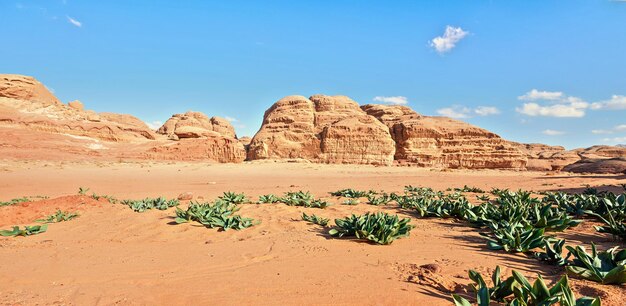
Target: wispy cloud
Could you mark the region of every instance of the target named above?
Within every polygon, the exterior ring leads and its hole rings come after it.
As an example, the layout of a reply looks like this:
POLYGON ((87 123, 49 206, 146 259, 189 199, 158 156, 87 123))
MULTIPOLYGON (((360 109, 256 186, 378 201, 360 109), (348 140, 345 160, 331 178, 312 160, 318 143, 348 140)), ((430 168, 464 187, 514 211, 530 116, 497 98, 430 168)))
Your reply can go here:
POLYGON ((626 96, 618 95, 612 95, 611 99, 603 101, 597 102, 592 103, 590 107, 593 110, 626 110, 626 96))
POLYGON ((563 92, 540 91, 536 89, 532 89, 532 90, 523 95, 518 97, 519 100, 527 101, 548 100, 558 100, 562 98, 563 96, 563 92))
POLYGON ((626 137, 614 137, 612 138, 605 138, 601 140, 606 143, 618 144, 622 144, 626 143, 626 137))
POLYGON ((390 104, 403 105, 407 104, 408 103, 408 99, 406 97, 402 96, 377 96, 373 98, 373 101, 378 102, 390 104))
POLYGON ((613 134, 613 133, 626 131, 626 124, 623 124, 615 126, 613 128, 609 129, 595 129, 591 131, 591 133, 596 134, 613 134))
POLYGON ((500 112, 496 107, 488 106, 479 106, 475 108, 471 108, 463 106, 458 105, 454 105, 454 106, 438 109, 437 112, 440 115, 456 119, 461 119, 470 118, 474 116, 487 116, 499 114, 500 112))
POLYGON ((541 132, 544 134, 550 136, 557 136, 565 134, 565 132, 556 130, 548 129, 545 130, 541 132))
POLYGON ((430 46, 435 49, 438 53, 442 54, 448 52, 454 48, 458 42, 468 35, 470 32, 465 31, 460 27, 454 27, 448 25, 443 35, 433 38, 430 42, 430 46))
POLYGON ((66 17, 69 23, 75 26, 80 28, 82 27, 82 23, 79 21, 71 17, 67 16, 66 17))
POLYGON ((233 117, 227 116, 226 116, 223 118, 230 122, 239 122, 239 120, 233 117))
POLYGON ((589 104, 580 98, 566 95, 562 92, 541 91, 534 89, 523 95, 518 97, 518 100, 525 101, 533 101, 531 102, 525 103, 520 107, 516 108, 517 112, 525 115, 532 116, 561 117, 570 117, 579 118, 585 116, 585 111, 589 106, 589 104), (548 105, 536 103, 536 101, 548 102, 548 105))

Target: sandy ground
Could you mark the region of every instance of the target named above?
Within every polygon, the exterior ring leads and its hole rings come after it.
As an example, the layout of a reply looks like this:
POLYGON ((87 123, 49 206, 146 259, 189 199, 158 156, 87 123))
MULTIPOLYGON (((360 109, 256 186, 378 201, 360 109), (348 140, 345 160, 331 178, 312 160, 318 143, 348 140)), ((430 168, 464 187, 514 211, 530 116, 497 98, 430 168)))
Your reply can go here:
MULTIPOLYGON (((341 200, 329 196, 328 192, 344 188, 369 189, 400 192, 405 185, 426 186, 440 189, 469 185, 487 189, 492 187, 518 189, 580 191, 586 184, 619 191, 626 181, 625 176, 554 174, 500 171, 443 171, 413 168, 325 165, 298 163, 203 164, 199 163, 73 163, 0 160, 0 202, 22 196, 47 196, 51 199, 0 208, 0 228, 28 224, 59 209, 80 211, 81 216, 71 221, 51 225, 46 233, 24 238, 0 238, 0 303, 10 305, 162 305, 166 304, 285 305, 451 305, 450 293, 466 291, 468 268, 489 274, 499 264, 508 276, 514 268, 531 277, 538 271, 551 281, 559 277, 560 271, 520 254, 509 254, 487 250, 483 238, 474 230, 457 221, 412 218, 415 227, 410 236, 385 246, 327 238, 327 230, 299 220, 302 211, 330 218, 340 218, 350 214, 381 210, 414 217, 393 207, 376 207, 364 204, 353 206, 340 205, 341 200), (114 196, 121 199, 163 196, 175 197, 186 191, 208 201, 228 190, 246 193, 254 199, 265 193, 281 194, 289 190, 307 190, 336 204, 324 210, 292 207, 281 204, 243 204, 240 214, 262 221, 259 225, 240 231, 220 232, 191 224, 172 225, 173 210, 136 213, 124 206, 77 195, 78 186, 88 187, 97 194, 114 196), (420 267, 426 264, 438 264, 442 270, 434 273, 420 267)), ((626 286, 603 286, 580 280, 572 280, 575 290, 581 294, 602 296, 604 305, 622 305, 626 297, 626 286)), ((589 221, 560 235, 571 242, 587 244, 592 241, 604 248, 618 244, 605 235, 595 233, 589 221)))

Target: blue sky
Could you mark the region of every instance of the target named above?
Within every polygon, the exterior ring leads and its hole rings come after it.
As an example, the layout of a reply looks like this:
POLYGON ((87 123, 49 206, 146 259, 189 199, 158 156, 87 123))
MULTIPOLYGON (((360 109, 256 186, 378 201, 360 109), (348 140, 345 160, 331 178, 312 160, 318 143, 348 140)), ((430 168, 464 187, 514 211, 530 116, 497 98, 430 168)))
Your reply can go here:
POLYGON ((275 101, 286 95, 341 94, 349 96, 361 103, 405 103, 421 114, 453 116, 493 131, 510 140, 564 145, 569 148, 626 142, 626 2, 605 0, 515 1, 106 1, 22 1, 0 0, 0 30, 2 37, 0 72, 31 75, 43 82, 64 102, 79 98, 89 109, 133 114, 147 122, 164 121, 173 114, 193 110, 234 119, 238 135, 253 135, 261 124, 263 112, 275 101))

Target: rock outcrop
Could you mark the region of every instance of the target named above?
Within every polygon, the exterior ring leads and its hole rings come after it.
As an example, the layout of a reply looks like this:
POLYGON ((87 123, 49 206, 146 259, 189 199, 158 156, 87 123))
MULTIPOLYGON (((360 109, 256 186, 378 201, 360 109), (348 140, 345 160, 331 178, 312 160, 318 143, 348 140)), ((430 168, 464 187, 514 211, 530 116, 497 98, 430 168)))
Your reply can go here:
POLYGON ((553 146, 542 144, 527 144, 515 143, 520 150, 525 154, 528 160, 526 168, 533 171, 560 171, 566 166, 575 162, 581 159, 577 152, 564 150, 566 149, 561 146, 553 146))
POLYGON ((563 170, 568 172, 581 173, 613 174, 626 174, 626 158, 618 157, 617 158, 595 159, 583 159, 571 164, 564 167, 563 170))
POLYGON ((233 128, 227 120, 216 117, 210 118, 203 114, 195 112, 175 115, 159 130, 181 140, 176 142, 170 141, 168 137, 155 133, 144 122, 133 116, 113 113, 98 113, 85 109, 83 103, 78 100, 63 104, 42 84, 31 77, 16 75, 0 75, 0 135, 5 136, 0 138, 0 149, 6 158, 9 154, 19 159, 24 157, 61 159, 66 158, 81 159, 116 159, 194 160, 222 162, 242 162, 246 156, 244 145, 237 139, 233 128))
POLYGON ((183 114, 176 114, 166 121, 164 125, 157 130, 157 133, 167 135, 171 138, 179 139, 188 138, 195 138, 212 137, 218 135, 232 138, 236 138, 235 130, 231 124, 225 119, 218 117, 209 117, 202 113, 189 111, 183 114))
POLYGON ((10 75, 2 74, 0 78, 0 124, 9 125, 17 125, 34 130, 88 137, 109 141, 130 141, 140 139, 155 139, 155 134, 140 120, 130 115, 108 114, 109 113, 97 114, 92 111, 83 111, 82 103, 75 101, 70 105, 63 104, 42 84, 31 77, 16 75, 10 75))
POLYGON ((248 150, 248 159, 252 160, 273 158, 278 159, 305 159, 325 163, 351 163, 358 164, 391 165, 393 161, 393 155, 395 150, 393 141, 385 126, 361 110, 356 102, 344 96, 333 96, 315 95, 308 99, 303 96, 289 96, 280 100, 270 107, 265 113, 262 127, 252 140, 248 150))
POLYGON ((384 105, 365 105, 361 107, 367 114, 375 117, 387 126, 396 146, 395 160, 399 163, 429 167, 443 168, 492 169, 524 169, 526 165, 526 156, 512 143, 503 139, 496 134, 461 121, 443 117, 436 117, 422 116, 406 106, 384 105))

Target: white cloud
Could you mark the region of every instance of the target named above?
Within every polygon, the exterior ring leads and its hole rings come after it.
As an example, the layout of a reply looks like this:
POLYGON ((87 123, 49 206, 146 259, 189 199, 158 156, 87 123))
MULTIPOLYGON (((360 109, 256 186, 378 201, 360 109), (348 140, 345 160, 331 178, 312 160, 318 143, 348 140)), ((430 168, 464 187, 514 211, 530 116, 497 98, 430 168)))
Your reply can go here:
POLYGON ((586 109, 589 107, 589 104, 580 98, 566 95, 562 92, 557 92, 541 91, 534 89, 519 97, 518 100, 527 101, 533 101, 533 102, 524 103, 521 107, 516 108, 516 111, 522 114, 530 116, 565 117, 572 117, 577 118, 584 117, 586 109), (548 105, 543 105, 536 102, 535 101, 548 101, 548 105))
POLYGON ((454 105, 454 106, 438 109, 437 112, 440 115, 456 119, 470 118, 475 115, 482 116, 487 116, 499 114, 500 112, 496 107, 486 106, 479 106, 475 108, 471 108, 463 106, 458 105, 454 105))
POLYGON ((556 130, 547 129, 541 132, 543 133, 543 134, 551 136, 556 136, 565 134, 565 132, 556 130))
POLYGON ((230 122, 239 122, 239 120, 235 118, 227 116, 226 116, 223 118, 230 122))
POLYGON ((402 96, 377 96, 373 98, 373 101, 385 103, 389 104, 404 105, 408 103, 408 99, 406 97, 402 96))
POLYGON ((585 116, 585 110, 586 106, 578 105, 564 104, 560 104, 548 106, 542 106, 536 103, 524 103, 521 108, 516 108, 517 112, 530 116, 537 116, 560 117, 574 117, 579 118, 585 116))
POLYGON ((163 123, 164 122, 156 120, 158 121, 146 122, 145 122, 148 127, 152 130, 156 130, 160 128, 163 124, 163 123))
POLYGON ((592 130, 591 133, 594 134, 611 134, 614 132, 610 130, 595 129, 597 130, 592 130))
POLYGON ((430 43, 430 46, 435 49, 438 53, 442 54, 451 50, 455 47, 458 42, 469 34, 469 32, 465 31, 460 27, 454 27, 448 25, 443 35, 444 36, 439 36, 432 39, 430 43))
POLYGON ((443 116, 449 117, 451 118, 458 119, 469 118, 470 109, 466 107, 452 106, 454 107, 450 107, 439 109, 438 108, 437 113, 443 116))
POLYGON ((499 114, 500 112, 496 107, 480 106, 475 109, 474 108, 474 113, 475 113, 480 116, 486 116, 499 114))
POLYGON ((70 23, 75 26, 80 28, 81 26, 82 28, 82 23, 75 19, 68 16, 66 16, 69 23, 70 23))
POLYGON ((532 90, 523 95, 518 97, 519 100, 527 101, 546 100, 558 100, 562 98, 563 97, 563 93, 562 92, 558 92, 540 91, 536 89, 532 89, 532 90))
POLYGON ((602 141, 609 143, 626 143, 626 137, 616 137, 612 138, 604 138, 602 141))
POLYGON ((593 110, 626 110, 626 96, 618 95, 612 95, 611 99, 603 101, 597 102, 592 103, 590 107, 593 110))

